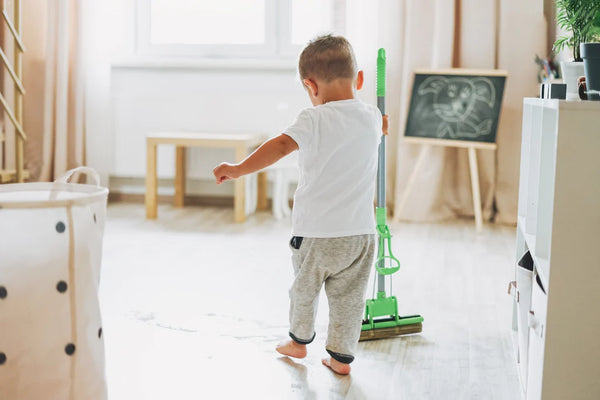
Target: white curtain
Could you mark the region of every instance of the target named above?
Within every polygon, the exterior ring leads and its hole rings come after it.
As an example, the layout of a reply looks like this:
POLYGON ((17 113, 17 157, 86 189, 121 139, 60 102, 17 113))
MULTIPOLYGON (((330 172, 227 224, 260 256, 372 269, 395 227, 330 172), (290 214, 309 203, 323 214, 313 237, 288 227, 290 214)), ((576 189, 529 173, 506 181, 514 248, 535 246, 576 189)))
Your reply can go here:
POLYGON ((84 60, 85 54, 85 22, 82 18, 83 1, 71 0, 28 0, 22 2, 23 37, 27 50, 24 55, 24 84, 27 91, 24 100, 24 128, 28 135, 26 146, 26 163, 31 175, 30 180, 49 181, 74 167, 85 164, 85 90, 84 60))
POLYGON ((413 187, 401 211, 398 207, 408 180, 421 149, 421 145, 407 144, 402 139, 412 83, 413 71, 420 68, 435 69, 452 67, 508 70, 508 76, 497 139, 498 151, 478 150, 478 164, 484 219, 495 217, 495 222, 516 223, 522 98, 537 95, 536 67, 533 61, 535 54, 546 54, 546 29, 542 2, 522 2, 518 0, 381 0, 372 2, 350 0, 348 7, 348 35, 355 48, 359 62, 369 77, 363 96, 366 100, 375 102, 374 71, 377 48, 386 48, 388 58, 387 91, 387 109, 392 125, 388 141, 387 200, 396 220, 427 221, 474 215, 467 154, 465 149, 434 147, 428 148, 413 187), (527 39, 522 39, 523 32, 527 32, 527 39))

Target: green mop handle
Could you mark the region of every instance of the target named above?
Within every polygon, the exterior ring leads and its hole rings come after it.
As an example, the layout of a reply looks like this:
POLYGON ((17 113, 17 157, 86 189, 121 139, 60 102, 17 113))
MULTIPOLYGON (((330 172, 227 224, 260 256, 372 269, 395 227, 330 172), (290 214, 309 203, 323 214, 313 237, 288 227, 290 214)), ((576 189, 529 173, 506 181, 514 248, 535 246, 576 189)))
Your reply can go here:
MULTIPOLYGON (((399 270, 400 266, 400 262, 393 255, 391 251, 391 236, 386 221, 387 210, 386 207, 386 177, 385 171, 386 161, 385 154, 385 142, 386 137, 382 133, 378 153, 377 190, 376 225, 379 238, 378 253, 375 265, 376 269, 380 276, 378 283, 379 291, 384 291, 384 275, 389 275, 399 270), (384 267, 387 259, 390 263, 390 267, 384 267), (388 255, 384 254, 387 246, 388 255)), ((386 60, 385 49, 381 48, 378 51, 376 80, 377 92, 377 106, 382 115, 385 115, 385 90, 386 60)))
MULTIPOLYGON (((382 133, 379 148, 379 152, 377 178, 377 209, 385 209, 386 205, 385 171, 385 137, 382 133)), ((385 84, 386 60, 385 49, 380 48, 378 52, 376 80, 377 92, 377 106, 383 116, 385 113, 385 84)), ((385 225, 385 214, 383 214, 383 225, 385 225)), ((379 217, 377 223, 379 224, 379 217)))

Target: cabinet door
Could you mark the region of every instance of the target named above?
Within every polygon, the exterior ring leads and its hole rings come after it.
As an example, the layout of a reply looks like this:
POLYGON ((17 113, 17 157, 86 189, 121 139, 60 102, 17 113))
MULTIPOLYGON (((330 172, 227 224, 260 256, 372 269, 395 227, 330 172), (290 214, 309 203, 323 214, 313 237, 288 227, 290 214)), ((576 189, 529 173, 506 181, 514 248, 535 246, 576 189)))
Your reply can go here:
POLYGON ((533 271, 524 266, 518 265, 524 262, 530 262, 531 256, 528 250, 517 266, 517 298, 518 330, 519 368, 523 390, 526 390, 527 385, 528 363, 529 322, 529 317, 531 309, 531 296, 534 276, 533 271))
POLYGON ((529 341, 528 364, 527 397, 528 400, 540 400, 542 393, 542 386, 546 322, 547 296, 541 282, 539 275, 536 274, 532 290, 531 308, 529 318, 529 341))

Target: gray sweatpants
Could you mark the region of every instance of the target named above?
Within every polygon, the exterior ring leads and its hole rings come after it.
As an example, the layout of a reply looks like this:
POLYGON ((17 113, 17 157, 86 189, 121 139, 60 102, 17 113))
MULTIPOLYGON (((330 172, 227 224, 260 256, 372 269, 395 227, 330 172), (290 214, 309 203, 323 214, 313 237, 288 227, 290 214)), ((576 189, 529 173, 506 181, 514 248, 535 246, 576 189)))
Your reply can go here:
POLYGON ((290 290, 290 337, 298 343, 309 344, 315 337, 314 324, 321 287, 324 283, 330 311, 326 349, 333 358, 341 362, 350 363, 355 359, 353 355, 360 335, 361 323, 365 307, 364 298, 375 251, 375 235, 359 235, 354 236, 331 238, 292 238, 290 243, 295 279, 290 290))

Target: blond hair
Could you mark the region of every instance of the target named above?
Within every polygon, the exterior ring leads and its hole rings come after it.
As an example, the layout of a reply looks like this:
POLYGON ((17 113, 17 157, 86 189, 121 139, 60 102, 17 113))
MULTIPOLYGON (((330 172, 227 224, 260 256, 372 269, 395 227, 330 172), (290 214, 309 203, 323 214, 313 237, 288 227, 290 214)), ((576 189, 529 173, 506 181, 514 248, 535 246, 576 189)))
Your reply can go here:
POLYGON ((335 36, 328 34, 317 37, 309 42, 300 54, 299 61, 299 75, 302 80, 307 78, 320 79, 324 80, 328 82, 339 78, 354 79, 357 73, 357 65, 353 50, 348 40, 341 36, 335 36))

